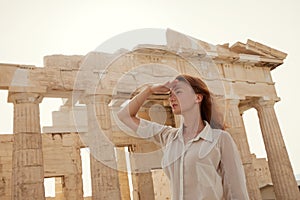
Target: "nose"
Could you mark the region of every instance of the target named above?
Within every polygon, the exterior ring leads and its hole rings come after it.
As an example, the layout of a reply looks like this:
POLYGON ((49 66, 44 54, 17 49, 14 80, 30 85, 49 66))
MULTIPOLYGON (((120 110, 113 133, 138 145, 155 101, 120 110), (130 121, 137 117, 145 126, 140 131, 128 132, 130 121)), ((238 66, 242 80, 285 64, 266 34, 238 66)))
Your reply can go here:
POLYGON ((169 96, 169 101, 171 102, 175 100, 176 99, 175 95, 171 92, 169 96))

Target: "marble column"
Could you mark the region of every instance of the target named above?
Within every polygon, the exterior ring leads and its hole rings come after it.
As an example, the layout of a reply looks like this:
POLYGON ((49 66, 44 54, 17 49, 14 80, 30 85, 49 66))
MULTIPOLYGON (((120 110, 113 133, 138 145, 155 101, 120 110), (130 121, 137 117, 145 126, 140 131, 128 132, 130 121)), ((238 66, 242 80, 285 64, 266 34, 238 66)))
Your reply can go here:
POLYGON ((92 200, 103 200, 101 199, 110 200, 116 200, 121 199, 121 194, 120 190, 118 173, 117 168, 117 163, 116 159, 114 146, 109 139, 112 133, 111 127, 110 110, 108 105, 110 101, 110 96, 100 95, 92 95, 86 98, 88 117, 88 134, 86 144, 89 146, 91 154, 90 158, 91 162, 92 195, 92 200))
POLYGON ((55 177, 55 198, 59 199, 60 200, 66 200, 63 189, 63 180, 62 182, 63 177, 55 177))
POLYGON ((268 100, 258 99, 253 106, 257 109, 261 129, 264 142, 268 159, 268 163, 274 187, 275 194, 277 199, 300 199, 300 194, 293 172, 292 168, 286 148, 281 132, 274 108, 274 101, 268 100))
POLYGON ((128 174, 126 158, 126 153, 127 153, 124 149, 128 147, 118 147, 117 150, 117 162, 119 173, 120 188, 121 194, 121 199, 124 200, 130 200, 130 190, 129 185, 128 174))
POLYGON ((2 177, 3 173, 2 170, 3 164, 1 164, 2 162, 1 157, 0 155, 0 198, 4 198, 3 197, 5 194, 5 183, 3 175, 2 177))
POLYGON ((40 125, 39 104, 43 98, 39 94, 33 93, 15 93, 10 95, 10 101, 12 101, 14 105, 14 115, 13 140, 12 173, 12 196, 14 200, 27 200, 38 199, 40 200, 45 199, 44 184, 44 170, 43 163, 42 142, 40 125))
POLYGON ((230 99, 226 100, 227 105, 226 114, 226 123, 227 127, 226 130, 230 133, 234 140, 237 146, 241 156, 241 158, 245 172, 246 179, 248 192, 250 199, 257 200, 262 199, 254 168, 252 162, 251 154, 249 146, 247 139, 246 131, 244 125, 243 119, 238 106, 240 101, 237 99, 230 99))
MULTIPOLYGON (((142 162, 135 159, 139 159, 138 157, 134 156, 131 155, 134 153, 145 153, 149 151, 148 145, 141 145, 137 144, 129 148, 131 154, 130 158, 131 157, 130 161, 131 163, 131 168, 133 172, 132 174, 133 194, 133 200, 154 199, 155 199, 153 181, 151 169, 150 168, 147 172, 144 168, 144 171, 139 172, 139 170, 137 167, 138 163, 142 162)), ((151 149, 150 149, 151 152, 153 150, 151 149)))
POLYGON ((83 189, 82 178, 81 174, 67 174, 69 175, 65 175, 63 181, 64 179, 63 189, 63 193, 66 200, 70 199, 75 200, 83 200, 83 189))

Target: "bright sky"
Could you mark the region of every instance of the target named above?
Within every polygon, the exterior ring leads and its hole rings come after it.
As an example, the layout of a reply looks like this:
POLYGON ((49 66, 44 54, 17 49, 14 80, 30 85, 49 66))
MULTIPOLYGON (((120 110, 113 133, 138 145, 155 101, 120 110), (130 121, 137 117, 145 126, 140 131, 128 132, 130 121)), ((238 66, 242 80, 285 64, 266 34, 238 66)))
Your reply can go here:
MULTIPOLYGON (((298 100, 300 96, 298 79, 299 81, 300 50, 299 52, 300 42, 299 37, 300 33, 299 18, 300 2, 296 0, 281 1, 277 0, 252 1, 230 0, 225 1, 219 0, 187 0, 178 2, 174 0, 155 0, 151 1, 141 0, 116 1, 112 0, 45 0, 41 1, 37 0, 18 1, 14 0, 0 0, 0 63, 32 64, 38 66, 43 66, 43 56, 54 54, 74 55, 75 54, 84 55, 115 35, 136 29, 145 28, 159 28, 164 29, 169 28, 212 44, 234 43, 238 41, 245 43, 249 39, 259 42, 289 54, 284 64, 272 71, 273 80, 277 89, 277 93, 281 100, 275 107, 279 122, 295 174, 300 174, 300 136, 298 130, 300 107, 298 100)), ((265 157, 256 112, 252 110, 244 113, 247 132, 251 150, 259 157, 265 157)), ((0 91, 0 108, 1 112, 0 133, 12 133, 12 105, 6 104, 7 93, 0 91)), ((50 116, 51 110, 57 110, 61 103, 50 99, 45 99, 41 107, 41 125, 52 125, 50 116)))

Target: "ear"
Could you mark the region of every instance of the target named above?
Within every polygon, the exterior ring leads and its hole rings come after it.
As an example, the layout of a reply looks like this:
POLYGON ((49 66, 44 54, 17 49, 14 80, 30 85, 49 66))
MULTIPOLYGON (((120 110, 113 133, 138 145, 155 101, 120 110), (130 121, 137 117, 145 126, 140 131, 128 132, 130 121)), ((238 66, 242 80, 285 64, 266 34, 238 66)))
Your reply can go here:
POLYGON ((203 99, 203 95, 199 94, 196 94, 196 103, 201 103, 203 99))

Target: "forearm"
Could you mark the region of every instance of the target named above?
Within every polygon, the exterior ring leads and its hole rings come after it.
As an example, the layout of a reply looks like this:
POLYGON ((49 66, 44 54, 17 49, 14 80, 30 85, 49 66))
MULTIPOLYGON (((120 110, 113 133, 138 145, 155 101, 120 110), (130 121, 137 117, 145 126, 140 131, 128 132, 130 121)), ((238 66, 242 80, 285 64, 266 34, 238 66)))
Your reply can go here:
POLYGON ((144 89, 131 100, 127 106, 128 106, 129 115, 132 117, 136 116, 140 108, 151 94, 152 94, 151 87, 152 86, 148 86, 144 89))
POLYGON ((140 123, 140 119, 136 116, 140 108, 151 94, 154 93, 165 93, 169 92, 171 87, 175 85, 178 82, 176 81, 169 82, 169 81, 164 84, 155 84, 146 86, 143 90, 139 93, 123 108, 119 111, 118 116, 119 120, 123 122, 126 126, 130 128, 134 131, 137 131, 138 128, 140 123))
POLYGON ((130 101, 124 108, 122 108, 118 114, 119 119, 123 122, 128 118, 135 118, 140 108, 147 99, 152 93, 151 86, 148 86, 144 89, 132 99, 130 101))

